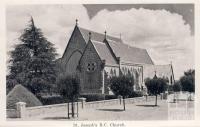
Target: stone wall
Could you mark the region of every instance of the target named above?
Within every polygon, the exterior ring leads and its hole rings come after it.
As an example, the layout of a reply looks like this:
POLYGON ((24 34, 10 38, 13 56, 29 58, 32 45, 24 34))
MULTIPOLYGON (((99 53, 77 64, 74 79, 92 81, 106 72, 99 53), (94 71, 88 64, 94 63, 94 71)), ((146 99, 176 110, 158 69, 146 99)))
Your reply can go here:
POLYGON ((17 110, 15 109, 8 109, 7 108, 6 113, 7 118, 17 118, 17 110))
MULTIPOLYGON (((64 103, 62 104, 48 105, 44 106, 30 107, 26 108, 26 117, 29 117, 42 115, 46 115, 57 112, 61 112, 65 111, 67 115, 68 104, 66 103, 64 103)), ((69 108, 71 112, 71 104, 69 104, 69 108)), ((79 108, 81 107, 81 103, 79 101, 79 108)), ((77 103, 74 103, 75 107, 77 103)))
MULTIPOLYGON (((42 106, 30 107, 25 107, 25 103, 21 102, 20 101, 18 105, 17 103, 18 108, 15 110, 16 109, 11 109, 7 110, 7 117, 10 118, 22 118, 33 117, 43 115, 49 115, 55 112, 61 112, 65 111, 67 115, 68 104, 67 103, 51 105, 42 106)), ((81 111, 81 109, 90 108, 100 108, 103 106, 119 105, 120 103, 120 99, 105 100, 101 101, 87 102, 83 99, 83 101, 78 102, 78 107, 81 111)), ((128 104, 132 104, 140 102, 142 102, 146 101, 146 99, 145 97, 138 97, 134 98, 127 98, 125 103, 128 104)), ((148 100, 147 101, 153 101, 155 100, 155 96, 148 96, 148 100)), ((75 107, 77 106, 77 102, 75 102, 75 107)), ((71 104, 69 106, 71 112, 71 104)), ((122 99, 121 102, 122 104, 122 99)))
POLYGON ((91 94, 95 93, 95 94, 99 93, 100 94, 102 93, 103 81, 103 73, 102 62, 96 51, 92 42, 88 42, 88 44, 86 50, 85 50, 83 55, 80 61, 80 78, 81 94, 91 94), (94 70, 92 70, 93 68, 94 66, 94 70))

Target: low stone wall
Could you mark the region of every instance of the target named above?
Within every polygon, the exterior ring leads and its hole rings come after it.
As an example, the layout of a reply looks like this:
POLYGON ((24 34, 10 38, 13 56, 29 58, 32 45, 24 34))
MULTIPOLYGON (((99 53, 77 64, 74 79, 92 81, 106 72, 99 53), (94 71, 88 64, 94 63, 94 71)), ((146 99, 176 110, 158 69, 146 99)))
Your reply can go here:
MULTIPOLYGON (((30 107, 26 107, 23 102, 18 102, 17 107, 19 107, 15 110, 16 109, 8 109, 7 112, 7 117, 11 118, 12 117, 24 118, 29 117, 35 116, 46 115, 56 112, 61 112, 66 111, 67 113, 68 105, 67 103, 51 105, 42 106, 30 107)), ((103 106, 116 105, 120 105, 118 104, 122 103, 122 99, 112 99, 110 100, 96 101, 92 102, 88 102, 82 101, 83 102, 78 102, 78 107, 79 109, 84 108, 99 108, 103 106)), ((146 101, 146 97, 137 97, 135 98, 127 98, 125 101, 126 104, 132 104, 140 102, 142 102, 146 101)), ((155 96, 148 96, 147 101, 150 101, 155 100, 155 96)), ((75 107, 77 106, 77 102, 75 102, 75 107)), ((71 112, 71 103, 69 106, 71 112)))
MULTIPOLYGON (((85 104, 85 108, 98 108, 103 106, 116 105, 120 104, 120 99, 112 99, 110 100, 97 101, 91 102, 86 102, 85 104)), ((146 97, 137 97, 135 98, 126 98, 125 101, 126 104, 132 104, 140 102, 142 102, 146 101, 146 97)), ((148 96, 147 99, 147 101, 150 101, 155 100, 155 96, 148 96)), ((122 104, 122 100, 121 98, 121 102, 122 104)))
MULTIPOLYGON (((62 103, 64 104, 60 104, 48 105, 44 106, 28 107, 26 109, 26 117, 30 117, 34 116, 45 115, 57 112, 66 112, 67 114, 68 104, 66 103, 62 103)), ((78 107, 81 108, 81 104, 82 106, 81 102, 78 102, 78 107)), ((69 109, 71 112, 71 102, 69 105, 69 109)), ((76 103, 75 101, 74 106, 77 107, 77 102, 76 103)))
POLYGON ((17 110, 13 109, 7 109, 6 112, 7 118, 17 118, 17 110))

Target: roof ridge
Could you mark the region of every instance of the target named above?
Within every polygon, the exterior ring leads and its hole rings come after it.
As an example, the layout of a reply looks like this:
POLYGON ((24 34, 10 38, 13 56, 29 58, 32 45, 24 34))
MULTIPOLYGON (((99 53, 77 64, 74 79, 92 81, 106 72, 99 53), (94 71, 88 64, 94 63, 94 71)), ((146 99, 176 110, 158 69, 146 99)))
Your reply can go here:
MULTIPOLYGON (((93 30, 91 30, 78 26, 78 27, 80 30, 81 32, 81 29, 87 31, 97 34, 102 35, 100 36, 104 36, 104 34, 93 30)), ((116 39, 121 42, 123 41, 118 37, 111 35, 107 35, 108 38, 106 39, 110 40, 110 39, 114 41, 117 41, 112 39, 116 39)), ((103 41, 103 40, 102 39, 102 41, 103 41)))

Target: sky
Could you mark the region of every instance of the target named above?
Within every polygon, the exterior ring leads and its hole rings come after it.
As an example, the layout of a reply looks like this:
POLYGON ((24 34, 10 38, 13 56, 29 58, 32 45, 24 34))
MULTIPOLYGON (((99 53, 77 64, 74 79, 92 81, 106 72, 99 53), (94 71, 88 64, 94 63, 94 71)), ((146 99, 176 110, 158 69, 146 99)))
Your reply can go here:
POLYGON ((15 44, 19 43, 18 38, 29 23, 31 15, 33 18, 36 26, 42 29, 45 37, 54 44, 60 57, 61 57, 67 45, 70 36, 75 25, 75 20, 78 19, 78 26, 102 33, 106 30, 108 35, 119 37, 120 33, 124 43, 137 47, 147 49, 148 52, 155 64, 161 65, 165 64, 169 64, 172 62, 176 79, 183 75, 183 72, 194 67, 194 6, 191 4, 135 4, 123 5, 117 4, 119 5, 23 5, 7 6, 6 12, 7 34, 7 44, 8 60, 9 58, 9 51, 13 50, 15 44))

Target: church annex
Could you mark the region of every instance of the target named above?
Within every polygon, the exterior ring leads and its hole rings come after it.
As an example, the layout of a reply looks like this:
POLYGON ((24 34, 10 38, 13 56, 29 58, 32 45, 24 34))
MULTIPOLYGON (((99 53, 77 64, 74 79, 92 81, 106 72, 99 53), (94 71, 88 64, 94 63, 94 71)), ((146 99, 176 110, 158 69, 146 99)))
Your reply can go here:
POLYGON ((64 73, 68 75, 78 75, 80 79, 81 90, 81 94, 109 94, 113 93, 109 90, 107 79, 112 76, 127 75, 134 77, 134 90, 142 90, 145 86, 144 82, 146 78, 152 78, 155 74, 159 77, 164 77, 168 79, 170 85, 174 83, 174 76, 173 71, 172 64, 162 65, 155 65, 148 53, 146 49, 137 48, 125 44, 121 38, 113 37, 106 34, 106 32, 103 34, 99 33, 79 27, 76 20, 76 24, 68 43, 66 48, 62 57, 57 61, 59 65, 61 73, 64 73))

